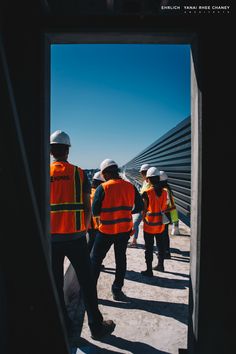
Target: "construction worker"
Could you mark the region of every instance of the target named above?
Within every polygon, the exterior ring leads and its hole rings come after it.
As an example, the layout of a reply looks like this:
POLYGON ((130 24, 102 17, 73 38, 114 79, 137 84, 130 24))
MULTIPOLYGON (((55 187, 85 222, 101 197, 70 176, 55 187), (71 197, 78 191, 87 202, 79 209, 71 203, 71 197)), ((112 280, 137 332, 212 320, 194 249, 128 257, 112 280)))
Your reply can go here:
MULTIPOLYGON (((99 217, 94 217, 92 214, 91 221, 88 231, 88 245, 89 253, 91 252, 95 239, 99 224, 99 217)), ((92 205, 96 189, 101 183, 105 182, 105 180, 100 171, 99 171, 95 173, 92 179, 91 191, 90 198, 91 205, 92 205)))
POLYGON ((98 340, 107 334, 113 332, 115 326, 114 322, 110 320, 104 321, 100 310, 99 312, 96 288, 92 272, 86 238, 86 234, 91 216, 90 191, 90 185, 86 173, 80 168, 71 164, 67 161, 70 147, 70 137, 64 132, 58 129, 50 136, 50 146, 51 154, 54 159, 50 166, 50 175, 51 185, 50 192, 51 216, 52 268, 68 335, 70 335, 73 329, 73 323, 67 312, 64 299, 63 286, 63 266, 65 255, 69 259, 76 273, 81 288, 88 317, 88 322, 90 329, 92 338, 98 340))
MULTIPOLYGON (((133 225, 134 233, 133 238, 129 246, 131 247, 135 247, 137 245, 137 241, 139 232, 139 224, 141 223, 142 219, 142 214, 141 212, 139 213, 134 215, 133 217, 134 227, 133 225)), ((140 171, 143 181, 143 183, 140 190, 140 194, 141 194, 147 189, 151 186, 146 180, 146 174, 149 167, 152 167, 148 164, 143 164, 140 168, 139 173, 140 171)))
POLYGON ((114 160, 106 159, 100 165, 101 172, 106 181, 99 186, 96 190, 92 207, 93 216, 100 216, 100 221, 99 230, 94 243, 91 256, 92 268, 97 282, 100 272, 100 266, 111 246, 114 244, 115 259, 116 267, 115 277, 112 288, 113 299, 119 301, 125 300, 126 297, 122 291, 126 269, 126 252, 128 241, 132 232, 133 227, 132 214, 143 210, 143 201, 138 191, 134 185, 129 182, 122 179, 119 174, 119 169, 117 164, 114 160))
MULTIPOLYGON (((165 212, 166 215, 170 221, 171 224, 173 225, 178 222, 178 213, 175 204, 172 190, 168 183, 168 176, 166 172, 164 171, 160 171, 160 184, 167 192, 167 208, 165 212)), ((169 225, 165 223, 165 230, 163 234, 165 246, 165 259, 171 259, 170 246, 169 229, 169 225)), ((158 266, 156 266, 152 268, 156 271, 158 266)))
POLYGON ((163 233, 165 229, 162 218, 162 212, 167 209, 167 192, 160 184, 160 171, 155 167, 150 167, 147 171, 146 176, 147 180, 152 186, 144 192, 142 196, 144 202, 143 223, 144 234, 145 248, 145 259, 147 268, 145 271, 141 271, 141 274, 149 277, 153 276, 152 266, 153 256, 153 252, 154 240, 155 238, 158 248, 158 265, 157 270, 164 271, 164 262, 165 250, 164 246, 163 233))

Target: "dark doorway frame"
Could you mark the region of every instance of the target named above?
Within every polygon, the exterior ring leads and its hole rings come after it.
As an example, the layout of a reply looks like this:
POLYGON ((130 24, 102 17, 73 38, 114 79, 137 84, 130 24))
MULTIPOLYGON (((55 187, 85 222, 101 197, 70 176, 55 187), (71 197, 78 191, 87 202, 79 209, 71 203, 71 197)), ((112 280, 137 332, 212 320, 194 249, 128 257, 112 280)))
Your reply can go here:
MULTIPOLYGON (((194 343, 198 337, 198 320, 200 260, 201 227, 202 185, 202 96, 198 81, 199 74, 198 45, 198 39, 196 33, 184 33, 180 32, 170 33, 157 32, 143 33, 135 32, 129 33, 110 31, 112 32, 92 32, 70 33, 45 33, 45 69, 45 103, 44 107, 46 126, 47 131, 43 133, 49 139, 50 127, 50 44, 170 44, 187 44, 191 46, 191 132, 191 197, 191 229, 190 258, 190 280, 189 303, 188 349, 188 353, 193 353, 194 347, 194 343)), ((49 146, 45 144, 47 150, 48 160, 47 162, 49 166, 49 146)), ((45 182, 49 196, 49 180, 45 182)), ((49 212, 48 214, 48 226, 49 224, 49 212)))

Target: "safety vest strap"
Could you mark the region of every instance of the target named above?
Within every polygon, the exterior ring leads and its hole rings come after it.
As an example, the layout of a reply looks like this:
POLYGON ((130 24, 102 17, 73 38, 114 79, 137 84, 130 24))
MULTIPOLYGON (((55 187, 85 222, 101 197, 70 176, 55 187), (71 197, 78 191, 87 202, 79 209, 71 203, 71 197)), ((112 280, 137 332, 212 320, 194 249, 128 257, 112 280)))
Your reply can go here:
POLYGON ((100 223, 106 225, 110 225, 120 223, 127 222, 131 222, 132 220, 132 218, 119 218, 121 219, 105 220, 101 220, 100 218, 100 223))
POLYGON ((121 210, 128 210, 128 211, 132 210, 132 207, 128 206, 116 206, 118 207, 107 208, 103 208, 102 207, 101 212, 113 212, 121 210))
POLYGON ((61 204, 51 204, 51 212, 56 212, 77 211, 84 210, 84 205, 81 203, 65 203, 61 204))
POLYGON ((154 213, 150 212, 147 212, 146 215, 153 216, 160 216, 163 214, 160 212, 152 212, 154 213))
POLYGON ((160 222, 150 222, 145 219, 144 218, 144 222, 149 225, 151 226, 155 226, 162 225, 162 224, 161 220, 160 222))

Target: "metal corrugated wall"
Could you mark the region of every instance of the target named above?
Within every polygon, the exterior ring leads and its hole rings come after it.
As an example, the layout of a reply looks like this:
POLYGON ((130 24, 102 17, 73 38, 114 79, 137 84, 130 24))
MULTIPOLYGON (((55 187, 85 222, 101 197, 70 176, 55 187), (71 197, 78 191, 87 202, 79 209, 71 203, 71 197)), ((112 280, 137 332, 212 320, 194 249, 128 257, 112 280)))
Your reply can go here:
POLYGON ((128 179, 138 187, 142 184, 142 179, 139 170, 140 166, 145 163, 149 163, 149 164, 167 172, 168 176, 168 181, 173 191, 179 215, 181 220, 188 225, 190 225, 191 193, 191 120, 189 116, 181 122, 179 124, 149 146, 134 158, 122 167, 122 169, 128 179))

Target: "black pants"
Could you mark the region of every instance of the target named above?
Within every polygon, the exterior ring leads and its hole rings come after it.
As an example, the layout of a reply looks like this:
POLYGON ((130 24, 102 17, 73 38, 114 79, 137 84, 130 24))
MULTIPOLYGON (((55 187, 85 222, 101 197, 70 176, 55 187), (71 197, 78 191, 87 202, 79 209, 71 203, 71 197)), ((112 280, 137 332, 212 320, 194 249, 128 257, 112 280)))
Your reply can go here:
POLYGON ((170 224, 166 224, 165 227, 165 231, 164 229, 163 235, 164 243, 165 253, 170 253, 170 242, 169 233, 169 229, 168 225, 170 224))
POLYGON ((130 236, 130 232, 117 234, 115 235, 105 234, 98 231, 91 254, 91 258, 92 268, 94 275, 96 283, 100 273, 100 268, 103 261, 107 253, 112 245, 114 244, 115 259, 116 267, 115 278, 111 289, 115 292, 119 292, 122 288, 124 284, 124 280, 126 271, 126 252, 128 241, 130 236))
POLYGON ((152 234, 145 232, 144 231, 145 251, 145 257, 147 268, 147 270, 151 270, 152 268, 153 254, 154 243, 154 239, 156 239, 156 243, 158 248, 158 264, 163 265, 164 265, 165 247, 163 235, 163 233, 159 234, 152 234))
POLYGON ((98 231, 97 229, 89 229, 88 232, 88 247, 89 253, 90 253, 93 247, 95 241, 96 235, 98 231))
POLYGON ((98 308, 98 303, 95 283, 91 269, 91 264, 87 244, 86 238, 85 236, 75 240, 60 242, 52 242, 52 268, 60 301, 65 321, 66 327, 71 322, 67 312, 64 297, 63 286, 64 280, 63 265, 65 256, 69 259, 76 273, 83 297, 86 311, 88 316, 88 322, 91 330, 96 330, 101 325, 103 318, 98 308))

